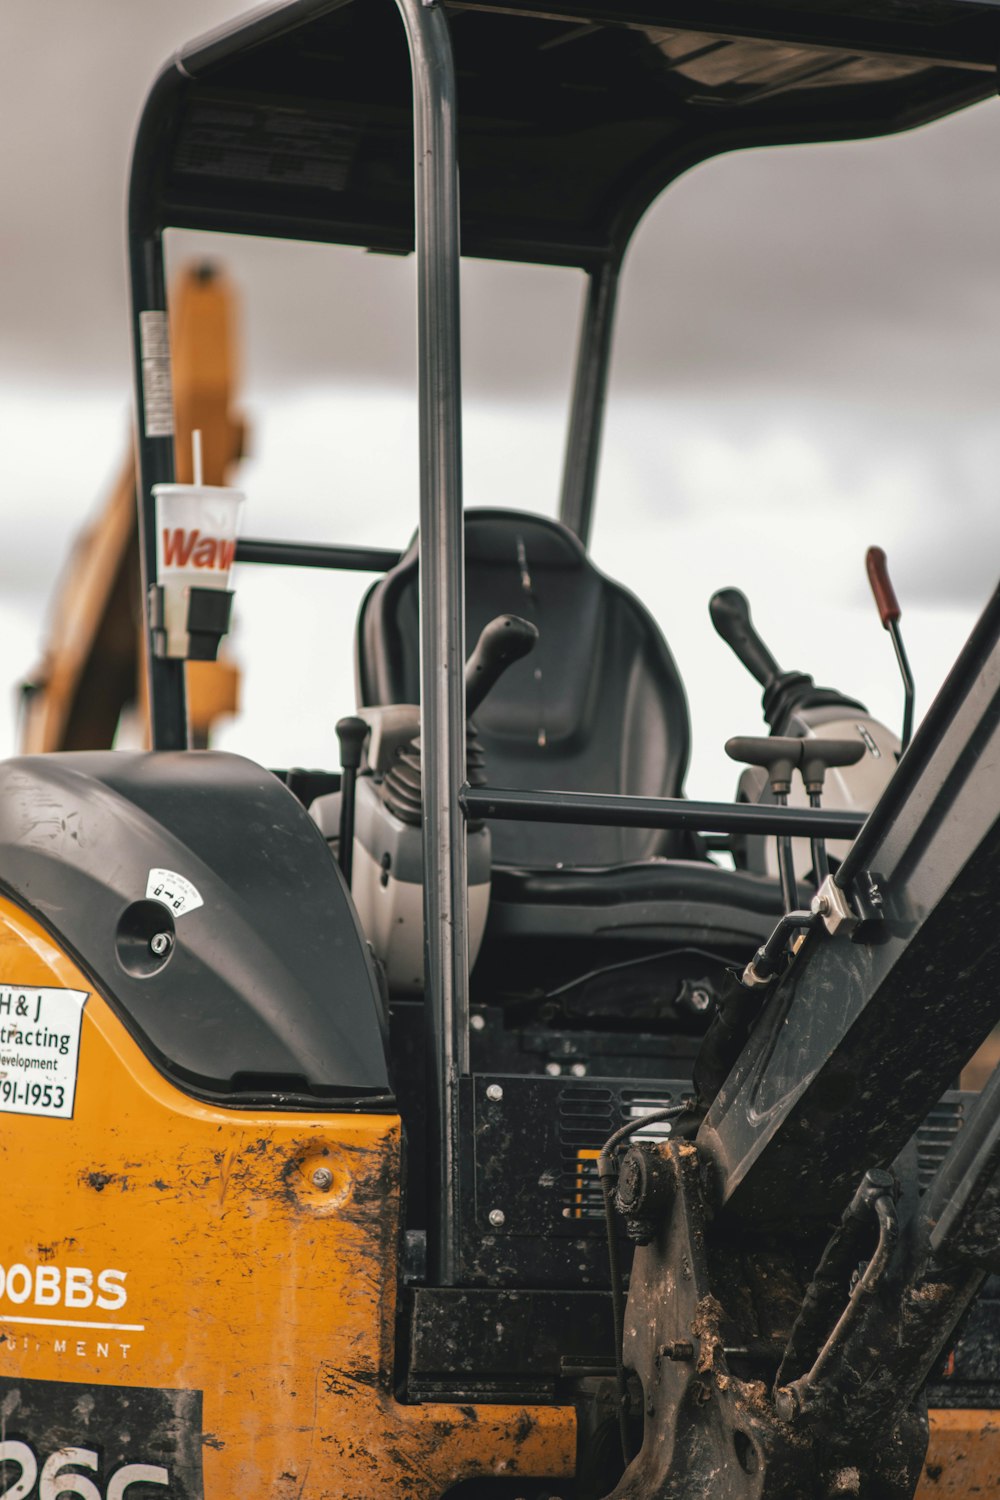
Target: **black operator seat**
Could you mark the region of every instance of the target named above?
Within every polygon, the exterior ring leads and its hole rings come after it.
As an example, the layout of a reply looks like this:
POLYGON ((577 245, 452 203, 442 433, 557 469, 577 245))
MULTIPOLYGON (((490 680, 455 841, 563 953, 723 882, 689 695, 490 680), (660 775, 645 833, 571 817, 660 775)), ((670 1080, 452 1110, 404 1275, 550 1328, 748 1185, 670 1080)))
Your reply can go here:
MULTIPOLYGON (((689 760, 690 726, 686 698, 677 666, 654 619, 631 593, 596 569, 576 535, 554 520, 519 511, 480 509, 465 515, 466 639, 473 642, 490 619, 507 612, 536 624, 540 638, 530 655, 508 668, 475 715, 490 786, 680 797, 689 760)), ((781 908, 774 881, 718 868, 700 856, 696 842, 677 832, 498 821, 490 824, 494 873, 488 933, 580 940, 592 936, 703 940, 722 923, 739 942, 755 943, 769 932, 781 908)), ((419 701, 418 560, 415 540, 397 565, 371 588, 361 607, 357 643, 357 689, 361 706, 419 701)))
MULTIPOLYGON (((509 667, 474 716, 492 786, 668 796, 680 796, 689 760, 690 728, 686 698, 676 663, 652 617, 626 589, 606 578, 594 566, 576 536, 558 522, 526 513, 485 509, 466 512, 466 640, 473 643, 489 620, 509 612, 537 625, 539 641, 529 656, 509 667)), ((417 553, 415 542, 394 569, 372 588, 362 607, 358 644, 358 695, 363 706, 419 701, 417 553)), ((491 825, 494 864, 538 867, 616 865, 681 852, 675 835, 650 830, 497 822, 491 825)))

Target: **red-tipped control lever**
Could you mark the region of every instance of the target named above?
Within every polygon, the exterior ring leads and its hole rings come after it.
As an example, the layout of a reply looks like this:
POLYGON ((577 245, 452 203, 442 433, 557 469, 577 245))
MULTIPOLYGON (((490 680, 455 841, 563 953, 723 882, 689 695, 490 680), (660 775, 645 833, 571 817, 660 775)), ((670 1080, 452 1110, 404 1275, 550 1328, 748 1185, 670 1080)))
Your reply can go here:
POLYGON ((914 682, 899 629, 901 610, 889 576, 886 555, 881 547, 869 547, 866 556, 866 570, 883 627, 890 633, 903 683, 904 693, 904 709, 900 753, 905 751, 912 736, 914 701, 914 682))

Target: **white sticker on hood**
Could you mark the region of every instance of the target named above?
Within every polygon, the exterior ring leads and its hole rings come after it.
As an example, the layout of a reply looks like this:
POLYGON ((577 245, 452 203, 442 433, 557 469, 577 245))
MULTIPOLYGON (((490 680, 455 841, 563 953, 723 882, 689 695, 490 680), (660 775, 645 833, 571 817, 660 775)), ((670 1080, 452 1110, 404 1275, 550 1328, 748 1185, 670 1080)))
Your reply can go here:
POLYGON ((204 905, 203 898, 194 884, 178 873, 169 870, 155 868, 150 870, 147 882, 146 898, 158 901, 169 909, 175 917, 179 917, 190 911, 204 905))
POLYGON ((39 988, 4 984, 0 986, 0 1112, 39 1115, 68 1119, 73 1115, 82 1015, 88 992, 49 987, 39 988))

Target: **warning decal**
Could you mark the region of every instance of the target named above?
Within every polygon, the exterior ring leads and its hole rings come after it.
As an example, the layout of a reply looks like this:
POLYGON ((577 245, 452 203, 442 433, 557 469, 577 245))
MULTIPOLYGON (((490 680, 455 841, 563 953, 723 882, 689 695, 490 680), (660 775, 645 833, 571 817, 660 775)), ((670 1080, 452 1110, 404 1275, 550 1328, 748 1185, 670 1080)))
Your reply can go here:
POLYGON ((174 435, 174 423, 168 320, 166 311, 150 310, 139 313, 141 356, 141 370, 145 419, 145 436, 150 437, 165 437, 174 435))
POLYGON ((37 988, 0 985, 0 1112, 69 1118, 73 1116, 82 1014, 89 992, 60 988, 37 988))
POLYGON ((146 892, 146 899, 156 900, 170 909, 176 918, 204 904, 202 896, 194 884, 176 872, 164 869, 154 868, 149 871, 146 892))

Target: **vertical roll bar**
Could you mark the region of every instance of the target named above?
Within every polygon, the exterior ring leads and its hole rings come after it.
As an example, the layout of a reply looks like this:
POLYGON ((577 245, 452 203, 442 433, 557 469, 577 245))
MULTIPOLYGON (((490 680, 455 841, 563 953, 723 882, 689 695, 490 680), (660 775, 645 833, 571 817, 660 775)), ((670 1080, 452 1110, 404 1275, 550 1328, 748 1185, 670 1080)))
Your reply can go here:
POLYGON ((446 17, 438 4, 396 0, 406 29, 413 73, 420 447, 420 653, 429 1158, 428 1273, 440 1285, 454 1284, 458 1276, 458 1079, 469 1071, 467 891, 466 835, 459 793, 465 774, 464 617, 464 547, 461 475, 461 433, 458 186, 454 65, 446 17))
POLYGON ((575 532, 586 548, 589 544, 598 463, 599 459, 619 272, 617 263, 606 261, 590 272, 579 342, 565 458, 559 515, 562 522, 575 532))
POLYGON ((146 106, 133 149, 128 208, 128 239, 136 426, 135 430, 139 544, 143 602, 143 630, 149 695, 151 746, 158 750, 188 748, 184 662, 154 657, 148 610, 149 592, 157 577, 153 484, 174 480, 174 444, 169 352, 167 340, 167 302, 161 228, 151 206, 149 163, 156 158, 157 93, 162 97, 169 86, 168 75, 161 75, 146 106))

